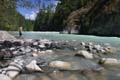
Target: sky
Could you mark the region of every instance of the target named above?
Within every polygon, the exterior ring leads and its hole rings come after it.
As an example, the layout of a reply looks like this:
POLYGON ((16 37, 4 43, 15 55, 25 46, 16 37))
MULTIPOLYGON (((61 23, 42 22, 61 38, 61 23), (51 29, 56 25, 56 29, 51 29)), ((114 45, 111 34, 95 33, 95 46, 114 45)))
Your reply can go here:
MULTIPOLYGON (((35 20, 36 17, 39 10, 35 9, 37 8, 32 9, 22 8, 24 7, 19 7, 18 6, 17 11, 25 17, 25 19, 35 20)), ((50 0, 44 1, 46 0, 41 0, 41 4, 43 4, 43 3, 47 6, 52 3, 53 5, 54 3, 55 7, 53 8, 55 8, 57 4, 59 2, 54 0, 50 0)), ((34 3, 35 0, 29 0, 33 3, 34 3)))

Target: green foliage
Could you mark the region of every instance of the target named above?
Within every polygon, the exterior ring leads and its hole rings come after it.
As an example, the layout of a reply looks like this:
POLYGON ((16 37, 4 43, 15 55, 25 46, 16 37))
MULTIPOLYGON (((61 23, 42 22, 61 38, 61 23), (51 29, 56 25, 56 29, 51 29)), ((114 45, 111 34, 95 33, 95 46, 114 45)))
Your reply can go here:
POLYGON ((85 6, 92 1, 95 1, 93 0, 60 0, 60 3, 57 5, 55 15, 54 13, 53 19, 51 25, 52 23, 51 30, 61 31, 64 30, 67 25, 67 21, 66 21, 71 12, 72 12, 83 7, 87 7, 85 6))
POLYGON ((50 5, 46 7, 43 5, 43 9, 40 10, 35 21, 34 28, 35 31, 45 31, 50 29, 50 23, 53 16, 53 13, 52 6, 50 5))
POLYGON ((71 24, 73 28, 74 26, 74 25, 78 25, 80 27, 79 30, 80 34, 86 34, 103 35, 116 36, 120 36, 119 29, 120 31, 120 21, 119 23, 120 19, 120 16, 119 11, 120 13, 120 8, 119 3, 120 5, 120 0, 59 0, 60 2, 57 6, 55 13, 51 22, 52 26, 51 25, 51 30, 60 31, 64 30, 66 26, 69 27, 71 27, 66 24, 68 23, 67 20, 69 17, 72 18, 71 21, 77 19, 79 23, 73 22, 75 24, 73 25, 71 24), (84 10, 87 9, 89 10, 83 12, 82 10, 84 10), (71 15, 69 14, 76 11, 76 13, 74 13, 71 15))
POLYGON ((23 16, 19 13, 16 11, 16 4, 18 0, 0 0, 0 29, 9 30, 14 30, 12 31, 17 30, 19 30, 17 29, 21 26, 24 26, 22 27, 26 30, 32 30, 33 24, 33 22, 28 20, 25 20, 24 16, 23 16), (29 29, 28 27, 29 25, 29 29))
MULTIPOLYGON (((120 13, 120 8, 119 3, 120 5, 120 0, 57 0, 61 2, 59 2, 54 12, 53 8, 53 4, 51 4, 48 6, 47 6, 44 4, 43 3, 41 8, 41 0, 36 0, 34 1, 36 2, 32 3, 28 0, 0 0, 0 29, 11 30, 19 30, 17 29, 21 26, 23 26, 23 29, 29 31, 33 30, 38 31, 62 31, 68 27, 71 29, 72 29, 76 26, 78 27, 80 34, 85 34, 104 35, 119 35, 120 37, 120 21, 120 16, 119 11, 120 13), (18 8, 19 6, 31 9, 31 8, 35 8, 40 11, 39 12, 35 21, 36 22, 29 20, 25 20, 24 16, 23 16, 19 13, 16 10, 17 6, 18 8), (70 24, 72 25, 68 25, 68 21, 70 24), (75 12, 77 13, 74 13, 75 12)), ((47 1, 49 0, 45 0, 47 1)))

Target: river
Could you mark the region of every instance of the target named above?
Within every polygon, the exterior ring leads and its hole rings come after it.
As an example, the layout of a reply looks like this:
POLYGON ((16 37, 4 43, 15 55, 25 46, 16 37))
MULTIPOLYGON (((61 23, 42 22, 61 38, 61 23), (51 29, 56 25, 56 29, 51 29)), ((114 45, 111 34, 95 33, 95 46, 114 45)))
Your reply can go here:
MULTIPOLYGON (((37 39, 44 38, 54 40, 77 40, 82 42, 86 42, 101 43, 109 43, 113 45, 118 45, 119 47, 120 43, 120 38, 116 37, 104 37, 94 36, 90 35, 92 36, 88 35, 78 35, 70 34, 72 35, 68 34, 60 34, 57 32, 34 32, 30 31, 32 32, 23 32, 23 33, 22 37, 25 38, 37 39)), ((19 36, 18 32, 14 31, 15 32, 11 32, 9 33, 17 37, 18 36, 19 36)))

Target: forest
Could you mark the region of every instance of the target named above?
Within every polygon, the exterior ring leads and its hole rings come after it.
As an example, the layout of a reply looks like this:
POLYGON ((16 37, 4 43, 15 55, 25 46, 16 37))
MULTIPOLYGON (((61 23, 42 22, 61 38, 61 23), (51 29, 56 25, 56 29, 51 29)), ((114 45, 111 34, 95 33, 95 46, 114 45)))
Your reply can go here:
MULTIPOLYGON (((0 27, 1 29, 10 30, 18 30, 16 29, 20 26, 23 26, 25 31, 56 31, 63 32, 65 31, 70 34, 72 33, 83 34, 91 35, 110 36, 120 36, 120 4, 120 0, 57 0, 58 2, 58 3, 54 10, 53 9, 54 5, 50 4, 46 6, 45 4, 39 3, 39 5, 34 7, 34 8, 38 8, 39 7, 39 11, 35 20, 34 21, 28 20, 26 20, 18 11, 17 13, 16 7, 19 6, 15 4, 16 3, 20 1, 18 0, 12 0, 14 1, 6 0, 1 0, 0 3, 0 27), (41 8, 40 6, 41 4, 42 6, 41 8), (10 6, 13 5, 15 6, 10 6)), ((20 0, 23 1, 28 1, 27 3, 30 1, 28 0, 20 0)), ((40 2, 42 1, 40 0, 34 0, 40 2)), ((24 7, 29 7, 25 5, 24 7)), ((27 5, 31 5, 32 4, 27 4, 27 5)), ((46 1, 48 0, 44 0, 46 1)))
POLYGON ((24 27, 24 30, 30 31, 28 30, 33 30, 33 27, 34 21, 28 20, 25 19, 24 16, 23 16, 16 10, 17 6, 17 2, 19 1, 13 0, 0 0, 0 28, 1 30, 14 31, 18 30, 20 26, 24 27))

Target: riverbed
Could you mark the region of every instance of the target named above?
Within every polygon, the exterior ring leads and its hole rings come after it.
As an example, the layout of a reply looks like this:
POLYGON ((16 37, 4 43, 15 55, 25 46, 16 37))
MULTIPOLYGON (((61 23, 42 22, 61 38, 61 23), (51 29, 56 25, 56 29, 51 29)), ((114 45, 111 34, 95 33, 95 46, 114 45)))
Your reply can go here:
MULTIPOLYGON (((23 32, 22 38, 33 39, 39 40, 42 39, 47 39, 54 42, 55 41, 60 41, 60 45, 62 41, 63 42, 67 42, 67 46, 63 46, 65 47, 63 48, 59 46, 58 49, 53 49, 54 53, 55 54, 48 54, 41 58, 47 62, 53 61, 56 60, 64 61, 68 62, 73 65, 71 70, 66 70, 52 69, 44 66, 44 67, 41 68, 45 71, 43 72, 25 73, 20 74, 15 80, 119 80, 120 78, 120 69, 119 71, 120 66, 109 66, 99 65, 98 62, 99 58, 95 59, 85 59, 78 56, 74 56, 75 53, 77 53, 77 51, 81 49, 80 46, 81 42, 83 42, 87 44, 89 43, 93 43, 93 45, 98 45, 98 44, 102 46, 105 44, 109 45, 116 49, 116 50, 115 54, 102 54, 101 57, 112 58, 119 59, 120 57, 120 49, 119 51, 120 45, 120 38, 114 37, 102 37, 94 36, 80 35, 76 35, 60 34, 56 32, 51 33, 39 32, 23 32), (99 71, 95 70, 100 67, 100 68, 105 68, 99 71), (75 49, 75 50, 73 49, 74 47, 75 49)), ((11 32, 9 33, 13 35, 16 37, 18 37, 18 32, 11 32)))

